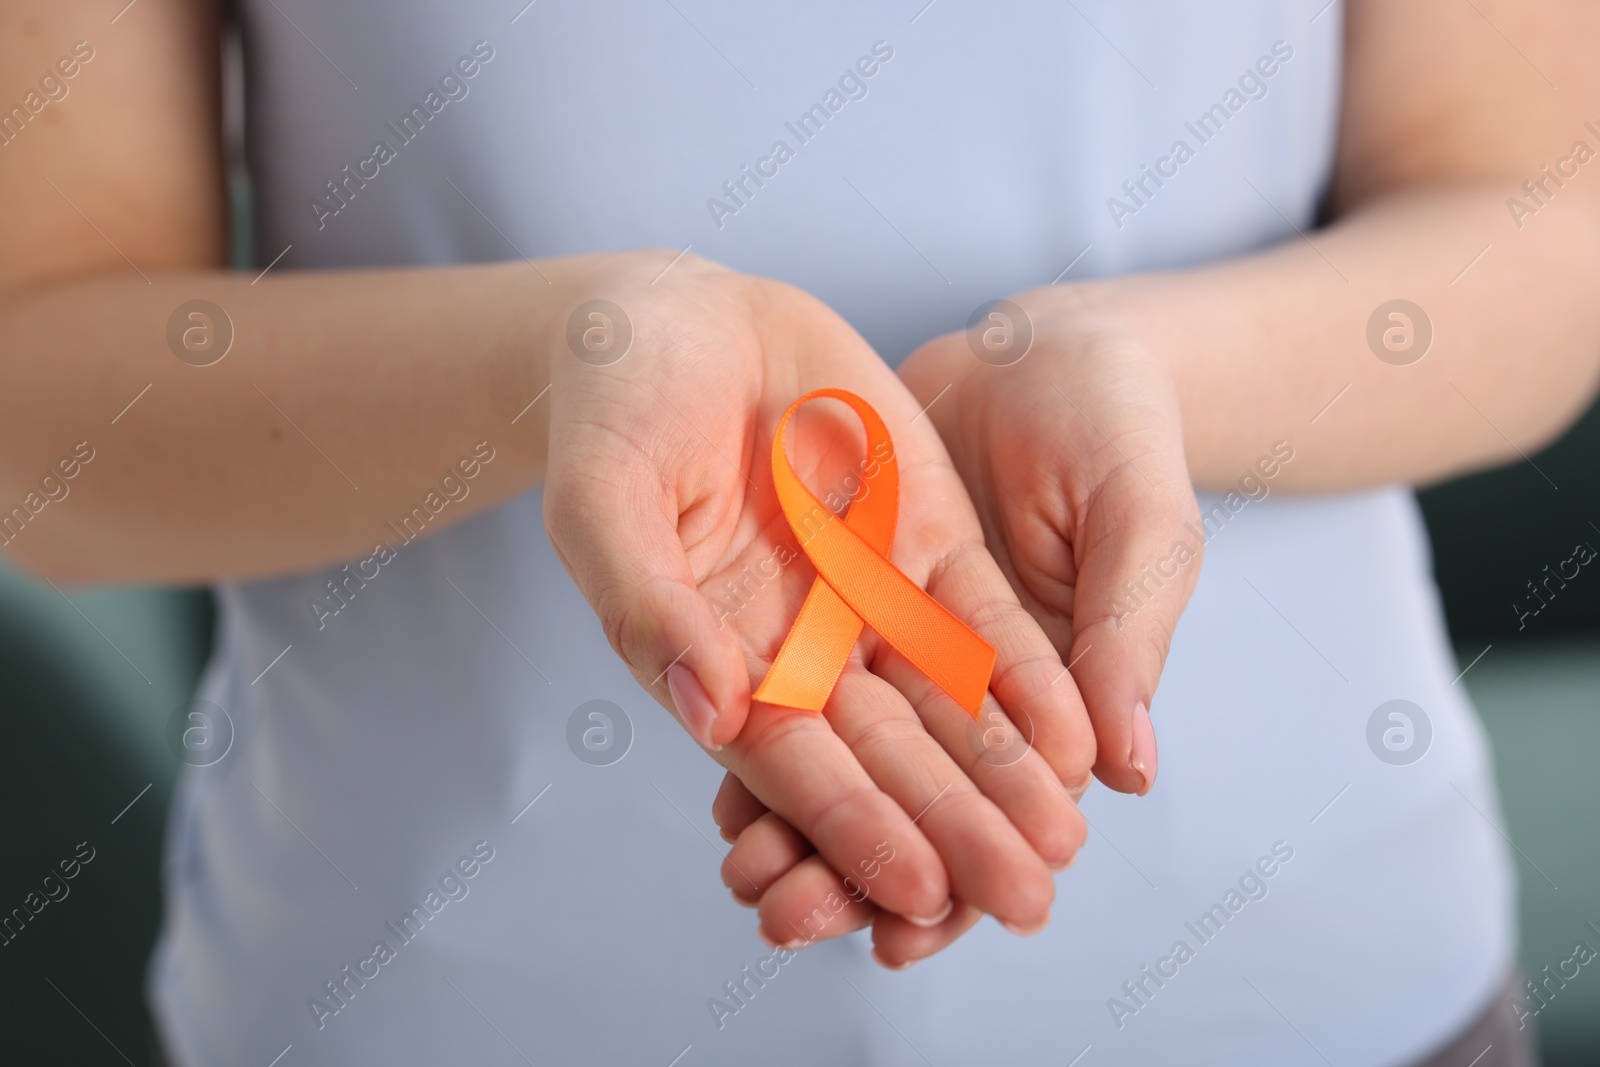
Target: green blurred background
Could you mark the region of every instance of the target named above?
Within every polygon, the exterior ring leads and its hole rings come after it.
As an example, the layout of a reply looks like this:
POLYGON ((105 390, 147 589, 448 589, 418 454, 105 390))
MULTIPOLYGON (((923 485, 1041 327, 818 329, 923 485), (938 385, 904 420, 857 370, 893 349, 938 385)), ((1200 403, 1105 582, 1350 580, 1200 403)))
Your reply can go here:
MULTIPOLYGON (((7 1024, 5 1062, 149 1063, 151 1027, 142 994, 143 972, 159 919, 158 863, 165 812, 179 763, 164 741, 167 719, 188 700, 208 650, 213 608, 205 591, 139 588, 61 591, 0 566, 0 682, 8 740, 0 757, 0 809, 8 813, 0 913, 9 913, 85 840, 96 850, 62 901, 47 905, 0 953, 0 999, 7 1024)), ((1600 924, 1600 849, 1594 847, 1600 717, 1600 574, 1587 567, 1520 630, 1513 601, 1533 602, 1525 584, 1569 557, 1578 541, 1600 545, 1600 413, 1597 407, 1559 443, 1527 462, 1437 487, 1421 495, 1433 539, 1436 567, 1466 684, 1493 736, 1509 834, 1521 853, 1523 962, 1530 975, 1569 957, 1588 920, 1600 924)), ((1600 1064, 1600 980, 1584 968, 1539 1017, 1548 1067, 1600 1064)))

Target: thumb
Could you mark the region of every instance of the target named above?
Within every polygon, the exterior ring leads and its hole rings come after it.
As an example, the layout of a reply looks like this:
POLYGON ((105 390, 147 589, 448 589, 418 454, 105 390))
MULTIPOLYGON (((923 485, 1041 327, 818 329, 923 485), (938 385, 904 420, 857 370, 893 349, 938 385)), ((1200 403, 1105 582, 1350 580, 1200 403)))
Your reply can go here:
POLYGON ((543 510, 547 531, 560 559, 600 619, 609 642, 642 686, 675 714, 698 743, 713 751, 739 734, 750 704, 749 674, 743 651, 733 631, 722 624, 708 599, 698 589, 677 528, 676 508, 657 476, 644 472, 614 471, 609 476, 569 476, 552 469, 546 488, 543 510))
POLYGON ((1142 482, 1132 506, 1114 509, 1103 506, 1088 521, 1082 544, 1092 546, 1080 564, 1073 605, 1073 640, 1068 661, 1093 725, 1097 743, 1096 777, 1115 790, 1143 795, 1153 786, 1159 762, 1150 709, 1176 625, 1197 580, 1205 539, 1197 521, 1192 491, 1185 478, 1180 488, 1158 488, 1142 482))

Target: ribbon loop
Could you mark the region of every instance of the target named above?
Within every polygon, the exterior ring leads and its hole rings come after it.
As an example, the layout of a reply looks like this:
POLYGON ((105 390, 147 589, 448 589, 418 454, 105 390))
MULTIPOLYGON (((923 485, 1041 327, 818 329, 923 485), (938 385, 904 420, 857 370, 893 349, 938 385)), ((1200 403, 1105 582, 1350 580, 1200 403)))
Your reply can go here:
POLYGON ((865 624, 872 629, 976 718, 987 690, 995 658, 994 649, 899 570, 887 558, 893 542, 899 501, 898 470, 889 433, 878 413, 864 399, 841 389, 820 389, 802 396, 783 414, 774 436, 772 462, 775 487, 786 519, 818 575, 769 672, 754 696, 761 701, 821 712, 845 666, 865 624), (784 434, 792 416, 805 402, 827 397, 849 404, 866 427, 868 458, 878 464, 874 488, 855 501, 843 521, 807 489, 788 460, 784 434))

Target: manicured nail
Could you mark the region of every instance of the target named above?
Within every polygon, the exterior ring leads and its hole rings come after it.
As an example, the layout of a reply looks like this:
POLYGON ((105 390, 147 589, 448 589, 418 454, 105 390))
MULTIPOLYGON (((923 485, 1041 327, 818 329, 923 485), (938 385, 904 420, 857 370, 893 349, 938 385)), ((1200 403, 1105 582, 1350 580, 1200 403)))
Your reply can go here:
POLYGON ((906 915, 907 921, 918 927, 927 928, 935 927, 948 918, 953 909, 953 900, 948 898, 943 908, 937 915, 930 918, 906 915))
POLYGON ((902 971, 911 967, 915 960, 908 960, 897 964, 889 962, 879 952, 875 945, 871 950, 871 955, 874 960, 882 966, 888 969, 898 971, 902 971))
POLYGON ((998 921, 1008 930, 1017 936, 1030 937, 1042 931, 1049 924, 1049 914, 1043 920, 1033 927, 1024 927, 1002 919, 998 921))
POLYGON ((1138 796, 1146 795, 1152 787, 1156 776, 1158 761, 1156 741, 1152 723, 1146 704, 1142 701, 1136 705, 1133 721, 1133 738, 1129 764, 1144 778, 1144 784, 1138 791, 1138 796))
POLYGON ((670 694, 680 717, 695 740, 705 748, 712 751, 719 751, 722 746, 712 743, 712 730, 716 717, 716 709, 692 671, 681 664, 675 664, 667 669, 667 680, 670 694))

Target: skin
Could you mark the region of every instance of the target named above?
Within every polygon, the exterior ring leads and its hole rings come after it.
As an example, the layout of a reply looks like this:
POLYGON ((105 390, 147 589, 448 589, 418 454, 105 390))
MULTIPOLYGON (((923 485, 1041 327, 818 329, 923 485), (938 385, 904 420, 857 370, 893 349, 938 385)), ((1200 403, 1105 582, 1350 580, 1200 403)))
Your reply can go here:
MULTIPOLYGON (((1086 785, 1094 745, 1077 691, 1050 685, 1065 668, 982 545, 978 518, 920 405, 852 329, 798 289, 744 277, 697 259, 673 267, 678 280, 664 295, 648 278, 612 279, 605 290, 619 306, 634 308, 637 353, 603 368, 570 358, 552 361, 556 393, 544 508, 552 541, 640 683, 659 692, 664 669, 686 669, 716 708, 716 722, 684 725, 757 795, 777 809, 835 868, 849 870, 887 840, 899 855, 875 886, 885 907, 908 916, 938 918, 953 892, 1020 926, 1042 923, 1054 893, 1048 869, 1066 864, 1087 830, 1065 789, 1086 785), (712 599, 795 541, 771 488, 770 445, 779 418, 795 397, 827 384, 865 396, 889 425, 902 484, 893 563, 979 633, 1000 653, 990 691, 997 706, 1023 710, 1039 723, 1040 740, 1028 757, 1001 774, 966 743, 966 713, 874 635, 861 640, 822 717, 751 700, 749 682, 766 674, 815 574, 796 559, 734 612, 716 610, 712 599)), ((818 402, 800 410, 788 436, 792 462, 816 490, 841 485, 865 450, 853 415, 835 402, 818 402)), ((765 931, 776 942, 793 935, 776 926, 765 931)))
MULTIPOLYGON (((1200 568, 1190 565, 1119 626, 1114 598, 1180 541, 1200 547, 1182 528, 1193 506, 1172 484, 1184 470, 1198 487, 1227 491, 1282 439, 1296 451, 1273 479, 1273 492, 1335 492, 1398 483, 1425 483, 1530 454, 1559 434, 1590 403, 1600 371, 1600 179, 1584 167, 1518 229, 1505 202, 1582 140, 1600 149, 1585 120, 1600 122, 1600 77, 1587 51, 1600 32, 1600 9, 1567 0, 1523 4, 1429 0, 1403 4, 1348 2, 1344 97, 1329 226, 1258 253, 1202 267, 1037 290, 1012 297, 1033 319, 1037 340, 1022 362, 1000 369, 975 362, 961 334, 933 340, 903 365, 901 374, 922 401, 951 390, 929 411, 979 508, 988 544, 1023 602, 1073 667, 1098 736, 1096 775, 1114 788, 1139 788, 1128 765, 1134 705, 1152 700, 1172 632, 1200 568), (1418 362, 1399 368, 1376 359, 1365 343, 1365 322, 1379 304, 1401 295, 1425 308, 1436 330, 1432 350, 1418 362), (1492 250, 1460 274, 1486 244, 1492 250)), ((788 922, 826 880, 806 843, 782 832, 738 782, 727 782, 714 808, 725 835, 737 839, 728 861, 771 878, 759 903, 764 925, 788 922)), ((962 933, 977 916, 960 908, 936 931, 915 930, 860 906, 848 913, 851 929, 873 923, 876 955, 892 967, 930 955, 962 933)))
MULTIPOLYGON (((38 1, 0 11, 0 70, 32 82, 76 39, 95 46, 63 101, 49 105, 0 151, 0 353, 0 500, 21 500, 77 441, 90 440, 97 456, 72 484, 71 504, 41 510, 5 548, 14 563, 57 583, 128 581, 204 582, 288 573, 360 557, 479 439, 497 450, 465 500, 441 513, 430 533, 544 483, 547 527, 553 544, 636 678, 769 808, 803 833, 830 864, 848 871, 886 841, 898 857, 874 883, 875 905, 930 921, 948 911, 952 892, 1024 929, 1044 923, 1054 893, 1051 871, 1069 862, 1087 832, 1073 800, 1088 784, 1095 746, 1082 700, 1055 650, 983 546, 980 521, 920 403, 845 322, 797 289, 657 250, 485 266, 237 275, 225 270, 224 190, 217 113, 217 11, 198 0, 144 0, 111 26, 112 11, 38 1), (997 774, 968 743, 965 713, 871 635, 860 643, 823 717, 750 701, 812 578, 802 563, 735 617, 720 620, 710 598, 790 537, 776 505, 766 449, 782 410, 801 392, 828 384, 863 395, 889 423, 904 491, 892 561, 997 648, 988 714, 1025 713, 1039 734, 1027 758, 997 774), (236 338, 222 361, 199 369, 167 351, 166 324, 177 305, 199 297, 225 308, 236 338), (568 314, 595 296, 624 305, 636 332, 626 358, 595 367, 567 348, 568 314), (710 708, 706 718, 684 717, 681 706, 710 708)), ((793 437, 797 469, 824 487, 856 463, 857 427, 821 403, 802 412, 793 437)))
MULTIPOLYGON (((850 347, 846 327, 791 291, 685 261, 665 276, 663 295, 632 297, 643 337, 687 330, 723 350, 714 372, 648 340, 613 372, 555 359, 567 311, 592 294, 641 293, 669 256, 649 253, 503 266, 236 278, 222 271, 223 203, 215 119, 214 12, 186 0, 143 0, 75 85, 73 98, 0 152, 0 194, 22 222, 0 229, 0 345, 5 351, 0 487, 15 500, 75 441, 99 432, 109 441, 73 507, 47 511, 51 534, 14 541, 13 560, 60 581, 197 580, 280 573, 353 557, 474 439, 500 432, 506 444, 455 521, 550 478, 551 536, 637 677, 669 704, 659 671, 697 635, 705 640, 684 657, 718 711, 707 741, 736 776, 717 803, 739 892, 760 905, 763 932, 778 941, 880 840, 894 840, 898 858, 825 937, 872 922, 877 955, 893 967, 936 952, 988 910, 1027 930, 1042 922, 1051 868, 1083 839, 1069 801, 1090 765, 1113 789, 1148 789, 1131 758, 1135 704, 1153 699, 1166 647, 1198 567, 1118 628, 1111 598, 1193 514, 1182 471, 1204 488, 1228 486, 1280 437, 1298 450, 1274 488, 1313 492, 1430 479, 1513 457, 1554 436, 1582 408, 1596 381, 1597 178, 1578 177, 1519 231, 1508 220, 1504 199, 1566 150, 1600 100, 1585 50, 1598 16, 1581 2, 1348 4, 1346 95, 1330 226, 1310 239, 1205 268, 1020 294, 1040 339, 1014 368, 975 367, 962 337, 935 339, 903 368, 910 395, 865 366, 820 363, 806 341, 850 347), (715 632, 702 593, 773 542, 757 446, 788 398, 823 381, 857 389, 889 418, 903 464, 953 506, 954 522, 925 515, 927 539, 896 548, 896 562, 989 631, 1018 668, 996 682, 998 703, 1038 726, 1032 757, 1000 770, 975 764, 954 719, 897 658, 865 641, 823 723, 743 703, 799 597, 803 570, 765 607, 715 632), (198 295, 230 309, 239 327, 238 350, 203 376, 168 356, 160 337, 169 310, 198 295), (1404 369, 1377 362, 1360 341, 1371 308, 1400 292, 1427 308, 1439 332, 1430 358, 1404 369), (709 390, 735 386, 739 402, 705 410, 713 456, 680 423, 709 390), (607 542, 587 557, 579 546, 641 514, 653 527, 649 544, 607 542), (671 366, 672 412, 626 378, 641 366, 671 366), (839 832, 819 794, 858 805, 874 833, 839 832), (948 383, 952 390, 928 415, 950 453, 909 418, 948 383), (1072 401, 1073 419, 1020 402, 1058 390, 1072 401), (569 416, 599 433, 580 450, 551 423, 569 416), (561 449, 607 479, 583 492, 561 449), (356 491, 287 423, 290 417, 362 488, 356 491), (113 430, 100 425, 152 380, 152 389, 113 430), (954 904, 937 927, 917 927, 900 916, 936 914, 941 898, 954 904), (921 822, 906 825, 946 780, 958 784, 921 822), (1040 687, 1086 649, 1067 686, 1040 687), (511 428, 510 419, 549 383, 552 393, 511 428), (1450 280, 1488 242, 1495 247, 1454 286, 1450 280), (1351 387, 1323 418, 1307 421, 1348 382, 1351 387), (965 476, 977 499, 972 511, 951 471, 965 476)), ((39 2, 10 5, 0 17, 0 70, 42 71, 88 16, 39 2)), ((803 469, 836 473, 838 459, 816 454, 803 469)))

